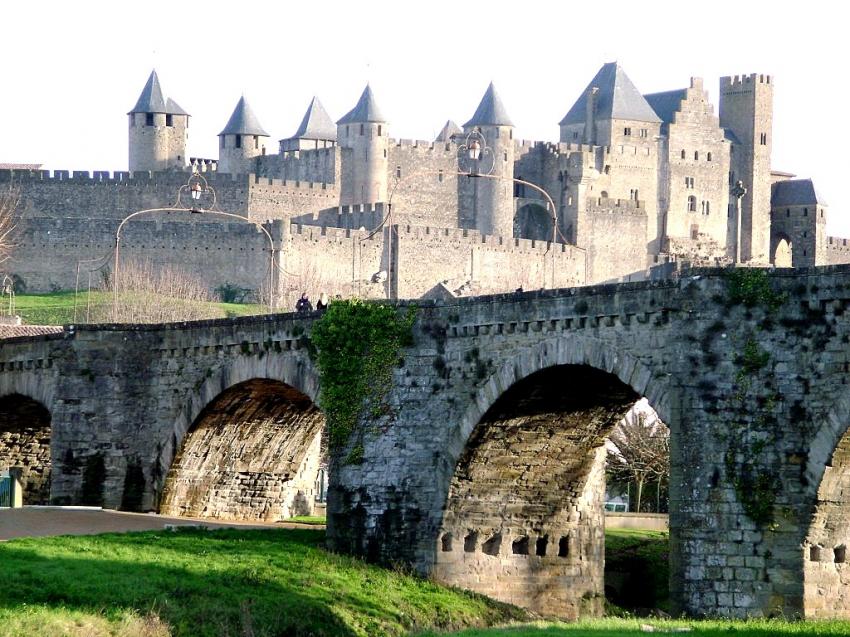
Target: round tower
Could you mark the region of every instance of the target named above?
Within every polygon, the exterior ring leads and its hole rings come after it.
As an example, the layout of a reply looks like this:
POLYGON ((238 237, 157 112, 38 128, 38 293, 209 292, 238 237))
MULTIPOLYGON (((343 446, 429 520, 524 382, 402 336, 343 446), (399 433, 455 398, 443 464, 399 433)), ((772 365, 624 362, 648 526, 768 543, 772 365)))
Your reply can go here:
MULTIPOLYGON (((471 180, 471 186, 474 190, 471 197, 476 229, 483 234, 509 237, 513 237, 514 217, 513 179, 514 173, 514 156, 513 125, 492 82, 491 82, 473 117, 464 124, 464 133, 469 134, 476 130, 484 137, 485 145, 492 152, 492 157, 482 157, 482 163, 492 163, 491 175, 496 178, 482 177, 471 180)), ((482 171, 489 169, 490 165, 482 166, 482 171)))
POLYGON ((268 134, 260 124, 253 111, 243 96, 237 104, 226 126, 219 135, 219 161, 217 170, 221 173, 240 174, 256 173, 254 158, 265 154, 268 134))
POLYGON ((173 100, 164 98, 155 69, 151 74, 133 109, 128 113, 129 121, 129 171, 160 171, 170 169, 183 169, 186 165, 186 150, 188 139, 188 114, 173 100))
POLYGON ((337 122, 337 143, 342 149, 342 156, 340 204, 345 205, 384 202, 387 198, 388 164, 388 131, 387 123, 376 104, 371 88, 367 85, 356 106, 337 122))

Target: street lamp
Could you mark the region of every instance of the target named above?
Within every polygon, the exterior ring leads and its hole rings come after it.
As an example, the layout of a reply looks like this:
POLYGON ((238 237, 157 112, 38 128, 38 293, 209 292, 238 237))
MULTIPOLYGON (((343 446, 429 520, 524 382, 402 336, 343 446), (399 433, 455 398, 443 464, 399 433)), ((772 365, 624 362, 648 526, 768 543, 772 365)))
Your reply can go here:
POLYGON ((189 212, 195 214, 202 214, 221 216, 252 224, 264 234, 269 244, 269 311, 273 312, 276 304, 275 299, 274 274, 275 267, 274 254, 274 241, 268 230, 260 223, 240 215, 215 209, 217 205, 217 199, 215 191, 208 183, 204 177, 197 172, 193 172, 185 184, 181 185, 177 192, 176 200, 172 206, 139 210, 128 215, 119 223, 115 237, 113 283, 113 315, 117 317, 119 278, 119 256, 121 232, 125 224, 135 217, 145 214, 163 212, 189 212), (191 203, 188 207, 181 202, 185 192, 189 193, 191 203), (200 205, 203 197, 209 198, 209 202, 206 208, 200 205))

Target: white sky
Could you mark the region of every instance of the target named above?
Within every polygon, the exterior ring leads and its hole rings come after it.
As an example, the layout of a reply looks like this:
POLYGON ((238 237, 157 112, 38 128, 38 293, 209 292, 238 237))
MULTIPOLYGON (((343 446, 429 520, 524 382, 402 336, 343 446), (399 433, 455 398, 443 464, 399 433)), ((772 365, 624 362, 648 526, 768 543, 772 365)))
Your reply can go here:
POLYGON ((671 1, 538 2, 471 1, 309 2, 194 2, 149 0, 134 2, 5 2, 2 10, 0 130, 0 161, 42 163, 49 169, 88 170, 127 170, 127 111, 132 108, 152 68, 156 66, 164 91, 192 115, 188 155, 217 157, 217 137, 243 92, 275 142, 294 133, 313 93, 317 95, 335 120, 352 107, 368 80, 396 138, 432 139, 449 117, 462 124, 473 112, 489 81, 494 80, 521 138, 557 141, 557 124, 602 64, 617 59, 643 93, 686 87, 690 76, 703 76, 716 110, 718 77, 754 72, 775 76, 773 168, 815 178, 816 187, 830 205, 830 232, 850 236, 850 196, 841 186, 849 163, 833 133, 844 134, 849 89, 844 75, 848 53, 846 22, 839 2, 671 1))

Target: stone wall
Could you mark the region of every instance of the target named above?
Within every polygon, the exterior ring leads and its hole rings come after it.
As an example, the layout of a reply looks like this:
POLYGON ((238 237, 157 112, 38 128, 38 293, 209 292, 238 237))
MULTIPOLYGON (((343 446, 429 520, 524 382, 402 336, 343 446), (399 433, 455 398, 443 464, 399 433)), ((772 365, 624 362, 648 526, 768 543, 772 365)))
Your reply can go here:
POLYGON ((647 264, 647 255, 645 238, 648 214, 641 201, 601 199, 587 199, 585 211, 579 215, 577 223, 577 243, 587 251, 587 283, 595 283, 616 280, 625 275, 646 270, 647 264))
POLYGON ((186 437, 169 471, 163 492, 160 514, 245 520, 276 521, 298 515, 312 515, 315 498, 315 481, 320 462, 320 440, 325 417, 308 397, 278 382, 269 380, 252 380, 229 389, 206 407, 186 437))

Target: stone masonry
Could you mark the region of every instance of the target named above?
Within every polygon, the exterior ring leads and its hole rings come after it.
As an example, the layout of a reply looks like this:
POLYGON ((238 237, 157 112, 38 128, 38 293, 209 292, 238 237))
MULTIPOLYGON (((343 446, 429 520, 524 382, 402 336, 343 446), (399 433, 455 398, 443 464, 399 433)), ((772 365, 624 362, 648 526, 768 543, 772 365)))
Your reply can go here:
MULTIPOLYGON (((363 463, 346 464, 349 449, 334 450, 330 460, 328 539, 331 548, 381 562, 408 564, 424 575, 500 597, 544 613, 568 617, 599 612, 603 566, 601 440, 636 397, 644 396, 671 429, 671 592, 676 610, 692 615, 821 617, 846 615, 845 573, 846 463, 850 401, 846 372, 850 369, 850 266, 743 272, 767 285, 757 297, 735 296, 734 275, 722 270, 689 270, 679 280, 553 290, 428 302, 419 305, 413 345, 405 350, 388 398, 392 412, 379 422, 362 422, 363 463)), ((279 315, 165 325, 68 328, 61 333, 0 341, 0 391, 13 424, 37 401, 50 413, 51 502, 70 503, 98 500, 110 508, 157 509, 176 456, 193 455, 190 432, 219 426, 206 416, 261 386, 291 406, 267 402, 264 411, 239 404, 246 421, 268 420, 317 398, 319 379, 304 344, 315 316, 279 315)), ((299 441, 292 437, 290 479, 302 450, 314 447, 316 419, 304 418, 299 441)))

